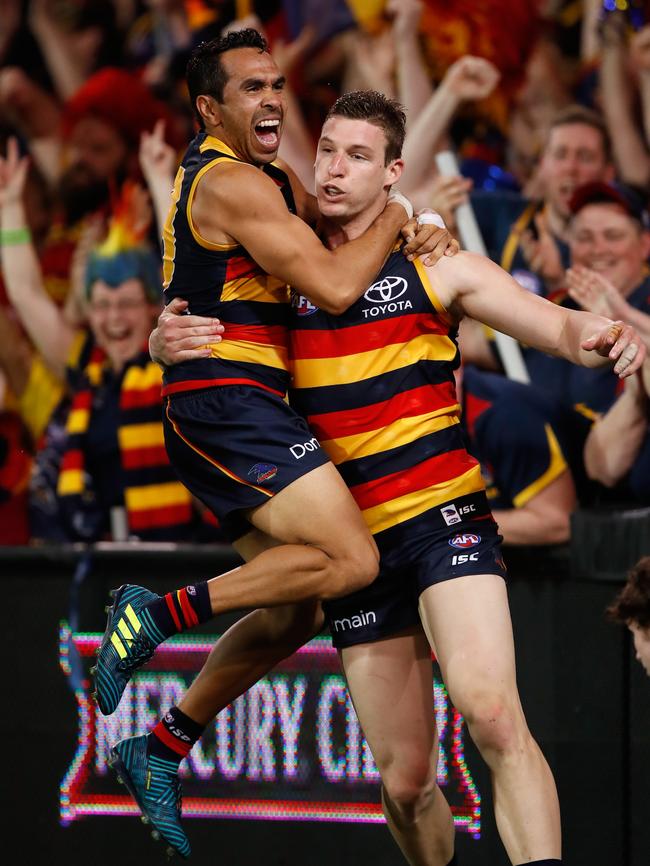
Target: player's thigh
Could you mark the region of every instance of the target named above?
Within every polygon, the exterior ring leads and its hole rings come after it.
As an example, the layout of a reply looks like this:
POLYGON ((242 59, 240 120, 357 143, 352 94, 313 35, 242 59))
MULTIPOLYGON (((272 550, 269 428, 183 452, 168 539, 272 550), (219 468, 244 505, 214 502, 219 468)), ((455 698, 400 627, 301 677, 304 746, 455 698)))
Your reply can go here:
POLYGON ((360 557, 370 553, 378 560, 375 544, 352 496, 333 464, 326 463, 295 480, 263 504, 248 513, 249 520, 259 530, 283 543, 312 545, 321 548, 333 557, 350 555, 350 551, 356 551, 360 557))
POLYGON ((425 636, 418 626, 404 633, 379 641, 347 647, 339 651, 352 700, 362 729, 384 782, 389 773, 398 773, 412 784, 424 784, 435 768, 437 737, 434 716, 432 655, 425 636))
POLYGON ((490 700, 492 696, 518 704, 516 680, 514 643, 506 583, 499 574, 471 574, 432 585, 420 595, 420 616, 435 651, 442 675, 453 702, 462 712, 478 700, 490 700))

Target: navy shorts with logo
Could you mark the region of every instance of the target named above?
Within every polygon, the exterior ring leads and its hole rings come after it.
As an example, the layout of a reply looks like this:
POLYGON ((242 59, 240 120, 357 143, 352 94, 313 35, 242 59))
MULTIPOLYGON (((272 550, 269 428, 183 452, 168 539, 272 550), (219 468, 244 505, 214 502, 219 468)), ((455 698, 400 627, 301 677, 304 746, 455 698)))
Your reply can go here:
POLYGON ((420 623, 418 604, 421 593, 432 585, 458 577, 476 574, 497 574, 505 578, 507 573, 500 546, 502 538, 490 511, 486 496, 484 492, 469 495, 431 509, 423 514, 375 535, 381 556, 379 576, 368 587, 349 595, 323 604, 333 643, 338 648, 379 640, 393 635, 406 628, 420 623))
POLYGON ((166 398, 163 415, 165 444, 170 461, 181 482, 216 515, 226 538, 233 542, 251 529, 244 512, 260 506, 294 481, 329 460, 303 418, 296 414, 280 396, 254 386, 229 385, 220 387, 178 393, 166 398))

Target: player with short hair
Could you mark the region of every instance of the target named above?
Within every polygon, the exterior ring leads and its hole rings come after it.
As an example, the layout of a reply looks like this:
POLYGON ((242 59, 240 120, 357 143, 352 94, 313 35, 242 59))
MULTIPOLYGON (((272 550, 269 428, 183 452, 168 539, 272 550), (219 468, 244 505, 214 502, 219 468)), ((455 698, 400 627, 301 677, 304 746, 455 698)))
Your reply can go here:
MULTIPOLYGON (((501 331, 584 364, 615 363, 618 374, 627 376, 639 366, 645 352, 632 328, 592 315, 563 309, 523 291, 511 277, 484 257, 464 252, 428 268, 394 251, 363 295, 339 317, 294 294, 292 336, 293 403, 303 414, 345 479, 382 554, 380 576, 367 588, 327 603, 327 614, 360 722, 382 776, 384 810, 390 828, 408 861, 415 866, 443 866, 454 861, 453 818, 436 781, 436 734, 433 723, 431 647, 435 650, 449 693, 492 772, 498 826, 511 863, 560 864, 559 809, 552 775, 526 724, 516 686, 514 649, 498 530, 486 500, 479 464, 465 450, 454 383, 454 368, 460 363, 455 331, 463 315, 472 316, 501 331)), ((316 186, 324 236, 330 246, 339 250, 359 236, 384 206, 391 185, 399 179, 401 159, 386 162, 387 136, 376 118, 378 105, 395 106, 379 94, 350 93, 336 101, 324 125, 316 156, 316 186)), ((122 741, 115 748, 118 755, 138 740, 158 741, 167 749, 164 760, 179 762, 217 712, 299 645, 308 618, 299 604, 292 609, 255 611, 238 622, 221 638, 177 709, 173 708, 149 736, 122 741)), ((160 363, 171 364, 178 356, 164 344, 169 335, 183 345, 184 318, 165 315, 149 344, 160 363)))

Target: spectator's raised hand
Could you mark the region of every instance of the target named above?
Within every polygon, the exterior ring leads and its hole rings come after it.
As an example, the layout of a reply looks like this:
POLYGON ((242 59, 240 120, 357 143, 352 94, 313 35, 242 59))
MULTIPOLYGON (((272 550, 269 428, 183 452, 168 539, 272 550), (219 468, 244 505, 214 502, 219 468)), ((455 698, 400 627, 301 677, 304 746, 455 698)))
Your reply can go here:
POLYGON ((19 153, 18 140, 14 137, 9 137, 7 144, 7 152, 4 158, 0 157, 0 208, 22 201, 29 163, 29 157, 25 156, 21 157, 19 153))
POLYGON ((485 58, 469 55, 465 55, 453 63, 448 69, 442 82, 456 98, 462 101, 474 101, 484 99, 492 93, 500 79, 500 73, 496 66, 485 58))
POLYGON ((633 65, 641 74, 650 72, 650 25, 647 25, 640 30, 634 33, 630 40, 630 54, 633 65))
POLYGON ((178 159, 177 154, 173 147, 167 143, 164 137, 165 121, 162 119, 157 121, 152 132, 144 131, 141 136, 139 150, 139 163, 144 177, 150 188, 159 182, 167 183, 172 179, 177 167, 178 159))
POLYGON ((461 175, 444 175, 438 174, 431 185, 429 198, 432 208, 441 214, 446 225, 454 226, 455 222, 455 212, 459 205, 467 203, 472 184, 472 180, 461 175))
POLYGON ((295 67, 305 56, 309 49, 313 45, 316 34, 316 30, 313 25, 307 24, 293 41, 289 42, 285 42, 280 39, 276 39, 272 48, 272 56, 277 66, 285 76, 289 76, 295 67))
POLYGON ((396 41, 408 39, 415 35, 418 31, 419 26, 424 6, 422 0, 388 0, 385 9, 386 13, 392 18, 393 24, 393 36, 396 41))
POLYGON ((577 265, 568 269, 566 273, 566 281, 570 297, 582 308, 590 312, 610 318, 616 318, 620 306, 621 296, 613 284, 602 275, 583 266, 577 265))
POLYGON ((539 275, 544 281, 550 285, 556 284, 564 278, 565 272, 557 242, 551 232, 545 214, 541 212, 536 215, 534 220, 537 231, 537 238, 530 229, 523 232, 520 241, 521 249, 530 269, 539 275))

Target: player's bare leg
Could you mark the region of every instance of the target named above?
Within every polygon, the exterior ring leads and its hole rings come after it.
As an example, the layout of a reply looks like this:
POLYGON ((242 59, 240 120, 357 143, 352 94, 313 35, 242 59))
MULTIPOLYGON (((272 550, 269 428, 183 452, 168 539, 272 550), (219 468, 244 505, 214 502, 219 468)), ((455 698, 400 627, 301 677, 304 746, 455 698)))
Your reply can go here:
MULTIPOLYGON (((183 712, 201 726, 206 726, 220 711, 248 689, 280 662, 291 655, 320 631, 323 621, 323 615, 318 601, 308 601, 300 604, 255 610, 241 618, 222 635, 212 649, 201 670, 178 705, 183 712)), ((234 543, 234 547, 245 561, 249 561, 264 551, 276 546, 280 543, 255 529, 234 543)))
POLYGON ((554 779, 544 756, 529 732, 519 698, 516 682, 514 645, 505 581, 495 574, 455 578, 430 587, 422 595, 420 601, 421 617, 434 642, 443 677, 453 704, 464 715, 471 736, 491 771, 496 821, 502 841, 513 865, 532 861, 561 858, 560 811, 554 779))
POLYGON ((382 802, 389 829, 411 866, 447 866, 454 854, 454 826, 450 808, 436 783, 437 735, 434 719, 432 662, 430 648, 422 631, 418 629, 380 641, 344 648, 341 656, 349 688, 360 723, 382 778, 382 802))
POLYGON ((261 553, 245 565, 212 579, 208 583, 213 614, 241 608, 267 607, 317 599, 327 599, 344 595, 368 585, 377 574, 379 557, 375 544, 351 495, 334 466, 328 462, 301 477, 250 513, 249 518, 254 527, 282 543, 261 553))

